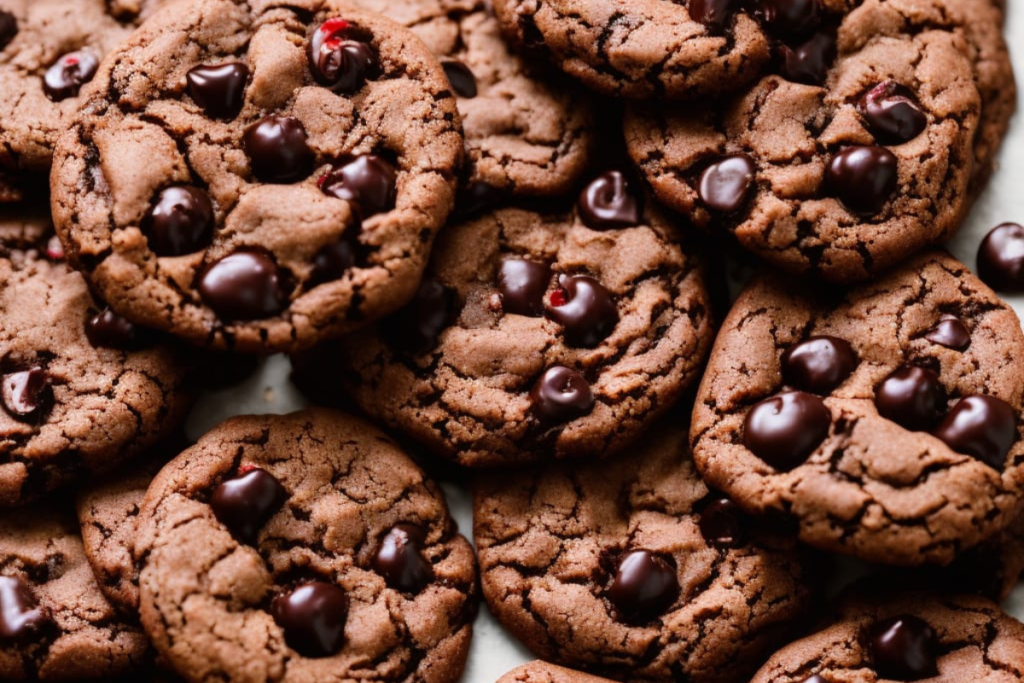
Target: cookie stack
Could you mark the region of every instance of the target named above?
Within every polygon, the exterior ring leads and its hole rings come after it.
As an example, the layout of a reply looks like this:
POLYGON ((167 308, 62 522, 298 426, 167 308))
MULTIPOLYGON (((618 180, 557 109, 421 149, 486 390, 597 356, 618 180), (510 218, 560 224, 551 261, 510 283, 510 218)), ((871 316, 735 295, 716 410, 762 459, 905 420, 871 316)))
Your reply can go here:
POLYGON ((842 683, 852 681, 1024 681, 1024 625, 998 607, 1024 572, 1023 332, 1015 312, 992 290, 1024 291, 1024 227, 1002 224, 980 246, 980 278, 935 245, 955 233, 990 175, 1017 98, 996 0, 497 0, 259 0, 0 0, 0 645, 0 680, 373 681, 495 683, 467 666, 480 596, 506 631, 541 659, 505 674, 500 683, 842 683), (243 378, 267 355, 290 354, 295 382, 316 406, 281 415, 231 417, 202 435, 182 433, 195 398, 243 378), (431 472, 473 492, 473 547, 460 533, 431 472), (848 578, 851 557, 866 575, 828 604, 848 578), (737 260, 757 270, 745 284, 730 275, 737 260))

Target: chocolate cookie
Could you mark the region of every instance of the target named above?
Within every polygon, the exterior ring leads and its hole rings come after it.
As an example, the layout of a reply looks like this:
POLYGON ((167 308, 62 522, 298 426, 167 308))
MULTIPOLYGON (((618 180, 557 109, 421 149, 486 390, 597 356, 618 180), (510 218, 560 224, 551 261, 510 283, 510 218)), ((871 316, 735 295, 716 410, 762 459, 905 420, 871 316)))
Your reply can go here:
POLYGON ((1024 359, 1012 349, 1024 348, 1024 336, 1015 312, 961 264, 943 252, 924 252, 878 282, 845 292, 822 290, 810 295, 805 287, 766 276, 755 281, 741 294, 722 327, 698 393, 691 434, 695 461, 710 485, 718 487, 751 512, 779 511, 799 521, 801 539, 814 546, 882 563, 900 565, 943 564, 1009 525, 1024 505, 1024 450, 1019 423, 1024 391, 1024 359))
POLYGON ((449 516, 442 493, 389 439, 364 421, 319 408, 282 416, 244 416, 222 423, 162 469, 150 487, 141 513, 135 555, 139 563, 142 623, 158 651, 180 674, 192 681, 318 681, 329 680, 454 682, 460 677, 468 652, 476 601, 476 569, 472 549, 449 516))
POLYGON ((104 62, 78 119, 58 145, 53 179, 55 220, 72 262, 122 316, 203 345, 247 351, 297 349, 352 329, 402 306, 415 292, 435 234, 450 212, 463 143, 455 100, 441 65, 414 35, 386 19, 335 0, 309 0, 301 9, 223 0, 199 0, 161 12, 104 62))
POLYGON ((713 105, 676 107, 637 106, 629 112, 624 126, 630 153, 651 184, 658 198, 707 230, 733 236, 741 246, 789 273, 807 273, 842 284, 865 280, 924 247, 949 236, 959 227, 968 208, 981 101, 964 38, 944 30, 875 36, 862 35, 863 24, 849 19, 838 28, 838 56, 834 62, 797 51, 779 75, 768 76, 739 96, 713 105))
POLYGON ((56 500, 45 504, 0 514, 0 678, 7 680, 75 681, 100 680, 130 671, 145 661, 148 648, 146 637, 138 627, 122 619, 103 595, 86 559, 73 515, 65 513, 56 500))
POLYGON ((686 428, 663 423, 627 454, 607 462, 549 464, 537 470, 487 475, 474 482, 474 536, 480 559, 484 597, 496 618, 540 657, 623 681, 700 681, 708 683, 743 680, 809 608, 820 574, 792 538, 771 530, 767 525, 744 516, 733 502, 708 489, 698 475, 686 447, 686 428))
POLYGON ((521 666, 501 677, 496 683, 612 683, 606 679, 600 678, 554 665, 538 660, 521 666))
POLYGON ((354 399, 367 413, 419 440, 444 457, 469 466, 509 465, 554 458, 599 458, 626 447, 696 379, 712 335, 707 293, 699 258, 667 217, 652 208, 642 210, 642 198, 620 172, 608 172, 595 180, 583 191, 577 211, 543 213, 505 208, 446 229, 439 240, 426 278, 412 304, 384 323, 340 341, 330 352, 348 367, 339 379, 345 395, 354 399))

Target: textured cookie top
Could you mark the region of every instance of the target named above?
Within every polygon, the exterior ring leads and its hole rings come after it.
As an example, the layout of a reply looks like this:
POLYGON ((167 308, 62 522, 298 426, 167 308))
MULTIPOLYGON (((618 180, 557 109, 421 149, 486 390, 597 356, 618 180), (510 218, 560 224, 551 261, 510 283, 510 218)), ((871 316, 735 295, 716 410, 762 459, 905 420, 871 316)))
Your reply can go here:
POLYGON ((607 679, 599 678, 586 674, 554 665, 538 660, 519 667, 501 677, 496 683, 610 683, 607 679))
POLYGON ((286 681, 332 680, 453 682, 459 678, 467 655, 476 601, 476 570, 472 550, 450 519, 441 491, 387 437, 363 421, 327 410, 309 410, 285 416, 239 417, 221 424, 163 468, 149 489, 140 518, 135 557, 140 561, 141 620, 159 653, 189 680, 286 681))
POLYGON ((384 18, 333 0, 307 0, 279 8, 275 3, 198 0, 163 11, 103 63, 78 121, 59 143, 53 179, 55 220, 72 262, 123 316, 203 345, 253 351, 295 349, 348 330, 401 306, 414 292, 435 234, 450 210, 463 141, 455 101, 440 64, 414 35, 384 18))
POLYGON ((474 536, 480 559, 484 594, 493 614, 540 657, 627 681, 737 681, 750 674, 766 650, 785 638, 787 624, 807 611, 817 579, 793 540, 785 540, 739 512, 735 505, 703 484, 686 449, 686 429, 663 423, 624 456, 597 464, 552 464, 538 470, 489 475, 476 480, 474 491, 474 536))
POLYGON ((1012 309, 955 259, 940 251, 920 255, 878 282, 842 293, 811 295, 802 287, 767 278, 758 279, 741 294, 722 327, 697 396, 691 435, 695 461, 710 485, 720 488, 749 510, 781 510, 799 521, 801 539, 815 546, 879 562, 903 565, 946 564, 959 552, 998 532, 1013 520, 1024 500, 1024 448, 1018 423, 1024 395, 1024 358, 1014 351, 1024 344, 1020 323, 1012 309))

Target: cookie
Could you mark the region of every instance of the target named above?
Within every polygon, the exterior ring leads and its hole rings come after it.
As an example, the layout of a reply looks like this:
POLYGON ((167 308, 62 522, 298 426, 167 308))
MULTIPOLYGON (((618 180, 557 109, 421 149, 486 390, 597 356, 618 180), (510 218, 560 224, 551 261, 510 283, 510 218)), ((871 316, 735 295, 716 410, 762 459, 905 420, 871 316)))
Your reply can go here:
POLYGON ((141 621, 159 653, 187 680, 278 681, 333 680, 455 682, 461 674, 467 657, 476 602, 476 567, 470 543, 458 534, 439 489, 386 436, 361 420, 321 408, 280 416, 246 416, 225 421, 168 464, 150 485, 139 520, 135 556, 140 566, 141 621))
POLYGON ((606 679, 600 678, 554 665, 538 660, 521 666, 501 677, 496 683, 611 683, 606 679))
POLYGON ((61 261, 60 243, 51 241, 52 229, 44 209, 27 207, 12 218, 0 217, 0 418, 0 508, 18 505, 64 485, 111 468, 147 448, 182 422, 192 399, 186 355, 173 344, 125 321, 91 297, 83 278, 61 261))
POLYGON ((455 100, 441 65, 414 35, 384 18, 333 0, 309 0, 297 8, 222 0, 200 0, 161 12, 102 64, 80 116, 58 144, 53 178, 55 222, 71 261, 121 316, 205 346, 255 352, 298 349, 350 330, 400 307, 414 294, 435 235, 451 209, 463 142, 455 100))
POLYGON ((550 463, 538 469, 481 476, 474 482, 474 535, 480 561, 483 593, 495 618, 541 658, 618 680, 666 682, 688 680, 712 683, 744 680, 808 610, 822 574, 791 537, 741 513, 735 504, 708 488, 699 478, 686 446, 686 428, 670 420, 651 431, 631 452, 610 461, 587 463, 550 463))
POLYGON ((356 401, 365 412, 425 444, 439 455, 471 467, 510 465, 554 458, 599 458, 626 447, 696 379, 712 335, 708 297, 699 257, 668 218, 652 207, 642 210, 643 198, 620 172, 599 175, 583 192, 577 210, 544 212, 508 207, 445 229, 435 249, 428 275, 411 305, 375 328, 348 336, 326 352, 341 362, 340 393, 356 401))
POLYGON ((836 624, 794 643, 774 654, 750 683, 809 683, 888 680, 905 681, 924 679, 940 682, 981 681, 988 683, 1013 683, 1024 679, 1024 624, 1003 613, 997 605, 983 598, 962 596, 937 597, 908 593, 846 606, 836 624))
POLYGON ((101 591, 86 559, 73 515, 55 500, 20 510, 0 512, 0 677, 6 680, 74 681, 102 679, 131 671, 146 661, 148 642, 138 625, 120 617, 101 591))
POLYGON ((778 511, 798 521, 801 540, 820 548, 892 565, 943 564, 1009 525, 1024 505, 1024 448, 1018 423, 1024 397, 1024 360, 1012 350, 1023 347, 1024 335, 1014 311, 962 265, 943 251, 922 253, 877 282, 844 292, 821 288, 816 292, 769 275, 756 280, 740 295, 722 326, 697 395, 691 435, 695 462, 706 480, 751 512, 778 511))
POLYGON ((838 28, 838 57, 831 63, 809 48, 784 62, 783 75, 768 75, 741 95, 708 106, 634 106, 623 124, 631 157, 644 173, 658 198, 705 230, 732 237, 741 246, 782 270, 846 284, 866 280, 958 230, 970 204, 975 140, 982 105, 966 43, 960 35, 939 29, 873 37, 852 16, 838 28))

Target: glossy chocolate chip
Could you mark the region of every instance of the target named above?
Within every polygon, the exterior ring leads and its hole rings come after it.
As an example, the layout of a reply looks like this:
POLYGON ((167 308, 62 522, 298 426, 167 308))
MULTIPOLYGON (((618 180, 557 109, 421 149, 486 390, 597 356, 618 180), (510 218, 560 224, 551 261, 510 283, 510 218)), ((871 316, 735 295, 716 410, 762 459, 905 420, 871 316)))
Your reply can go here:
POLYGON ((1024 293, 1024 226, 1014 223, 1003 223, 992 229, 986 236, 979 247, 977 258, 978 274, 984 282, 997 291, 1008 293, 1024 293))
POLYGON ((314 286, 342 278, 355 264, 355 250, 351 241, 344 237, 319 249, 314 256, 310 284, 314 286))
POLYGON ((25 581, 18 577, 0 576, 0 641, 16 641, 37 638, 53 623, 49 610, 40 606, 30 587, 25 581))
POLYGON ((413 524, 398 524, 384 537, 372 561, 373 570, 382 576, 390 587, 406 593, 419 593, 434 577, 432 566, 423 556, 422 549, 426 536, 425 530, 413 524))
POLYGON ((245 88, 249 73, 248 67, 243 63, 234 62, 216 65, 201 65, 190 70, 186 75, 188 94, 210 118, 229 120, 235 118, 241 110, 244 103, 245 88))
POLYGON ((913 681, 938 675, 937 664, 938 641, 934 630, 923 619, 910 615, 903 615, 886 619, 877 623, 872 629, 870 642, 874 670, 883 678, 901 681, 913 681))
POLYGON ((659 616, 669 609, 679 596, 680 588, 674 566, 666 559, 645 550, 638 550, 626 554, 620 561, 615 577, 606 594, 616 609, 620 621, 639 623, 647 622, 659 616))
POLYGON ((394 209, 396 194, 396 171, 393 165, 377 155, 367 154, 347 158, 333 165, 330 171, 319 179, 318 183, 321 190, 326 194, 355 204, 361 219, 366 219, 374 215, 394 209))
POLYGON ((301 122, 293 117, 273 115, 265 118, 248 128, 244 134, 244 144, 251 163, 252 171, 258 180, 269 183, 291 183, 308 177, 312 171, 315 160, 314 154, 307 144, 307 133, 301 122))
POLYGON ((359 32, 349 23, 341 19, 330 19, 322 24, 314 33, 309 42, 307 55, 314 79, 321 84, 343 94, 352 94, 361 88, 367 80, 372 80, 378 77, 380 70, 378 57, 372 46, 359 38, 359 32))
POLYGON ((996 397, 980 395, 968 395, 952 407, 940 425, 936 428, 934 435, 945 443, 954 451, 972 456, 1001 471, 1005 463, 1006 457, 1017 438, 1016 414, 1011 405, 996 397))
POLYGON ((233 321, 254 320, 274 316, 288 306, 288 298, 283 288, 277 266, 268 255, 261 251, 243 250, 229 255, 211 265, 201 276, 198 289, 205 303, 223 320, 233 321))
POLYGON ((847 378, 857 366, 858 358, 851 345, 843 339, 831 336, 814 336, 791 347, 784 352, 781 359, 783 377, 786 383, 801 390, 823 395, 827 395, 847 378))
POLYGON ((805 35, 820 25, 822 18, 822 8, 820 0, 756 0, 759 12, 767 27, 773 34, 789 37, 794 37, 805 35))
POLYGON ((743 444, 755 455, 779 471, 788 471, 803 463, 817 448, 827 436, 831 423, 831 413, 819 396, 799 391, 787 391, 757 403, 748 413, 744 422, 743 444))
POLYGON ((925 337, 928 341, 959 351, 963 351, 970 347, 971 339, 970 333, 965 324, 958 317, 946 314, 942 316, 938 322, 926 332, 925 337))
POLYGON ((815 674, 803 680, 801 683, 832 683, 827 679, 818 674, 815 674))
POLYGON ((836 34, 832 31, 822 31, 815 34, 805 41, 795 46, 783 45, 779 48, 780 61, 780 72, 783 77, 793 82, 811 85, 824 85, 829 69, 837 57, 837 43, 836 34))
POLYGON ((851 212, 864 216, 871 216, 878 213, 896 191, 898 178, 898 159, 886 148, 875 146, 851 146, 842 150, 831 159, 826 171, 826 181, 830 190, 843 204, 851 212))
POLYGON ((902 144, 918 136, 927 127, 927 117, 910 90, 894 81, 889 80, 881 83, 864 93, 858 101, 857 108, 875 138, 884 144, 902 144))
POLYGON ((98 69, 99 61, 96 55, 87 50, 83 50, 63 55, 45 72, 43 88, 45 93, 50 100, 58 102, 78 95, 82 86, 92 80, 98 69))
POLYGON ((561 275, 558 280, 559 288, 552 292, 545 306, 546 316, 561 325, 566 343, 572 347, 591 348, 596 346, 613 332, 619 321, 618 308, 609 292, 600 282, 590 276, 571 276, 561 275))
POLYGON ((217 519, 229 529, 234 537, 245 544, 252 545, 256 543, 260 530, 281 506, 287 497, 287 492, 277 479, 263 468, 252 468, 242 472, 234 478, 226 480, 217 486, 211 495, 210 504, 217 519))
POLYGON ((143 329, 114 312, 108 307, 101 311, 89 316, 85 323, 85 329, 86 337, 93 346, 123 350, 130 350, 139 348, 147 342, 146 335, 143 329))
POLYGON ((551 282, 552 272, 548 265, 520 259, 506 259, 501 265, 498 275, 498 288, 501 295, 502 310, 506 313, 535 317, 544 315, 544 296, 551 282))
POLYGON ((734 213, 742 207, 753 188, 756 170, 754 163, 749 156, 741 154, 724 157, 714 162, 701 173, 698 188, 698 195, 705 206, 718 213, 734 213))
POLYGON ((302 656, 312 658, 328 657, 337 654, 345 644, 344 629, 348 614, 349 601, 344 591, 335 585, 319 581, 313 581, 298 586, 290 591, 278 596, 272 601, 271 612, 276 623, 283 629, 286 643, 302 656))
POLYGON ((4 10, 0 10, 0 50, 2 50, 14 39, 18 32, 18 25, 16 17, 11 13, 4 10))
POLYGON ((918 431, 927 431, 932 429, 941 418, 946 406, 947 394, 937 374, 930 369, 914 366, 902 366, 889 375, 876 389, 875 404, 881 416, 894 422, 909 430, 918 431))
POLYGON ((745 535, 742 523, 742 513, 738 505, 730 499, 724 497, 712 501, 703 508, 700 513, 699 526, 701 532, 706 541, 714 545, 729 548, 737 547, 744 542, 745 535))
POLYGON ((2 390, 0 394, 5 410, 14 418, 21 421, 35 421, 53 405, 53 390, 46 372, 41 367, 35 367, 27 370, 12 372, 2 376, 2 390))
POLYGON ((594 406, 594 397, 589 384, 581 374, 565 366, 553 366, 545 371, 532 388, 530 394, 533 413, 543 422, 556 424, 570 421, 589 413, 594 406))
POLYGON ((638 225, 641 221, 642 204, 636 189, 624 174, 618 171, 608 171, 590 182, 579 196, 578 209, 580 217, 584 224, 594 230, 605 230, 626 228, 638 225))
POLYGON ((214 208, 208 194, 203 189, 187 186, 172 186, 161 191, 141 222, 141 228, 147 239, 150 249, 159 256, 178 256, 196 252, 208 246, 212 240, 215 224, 214 208))
POLYGON ((459 97, 468 98, 476 97, 478 93, 477 85, 475 77, 473 73, 467 65, 460 61, 452 59, 445 59, 441 63, 452 88, 459 97))
POLYGON ((385 335, 395 349, 413 355, 424 354, 436 348, 441 335, 454 319, 459 301, 457 292, 434 279, 428 277, 420 285, 412 301, 384 323, 385 335))
POLYGON ((703 24, 715 33, 719 33, 725 28, 732 18, 737 4, 737 0, 691 0, 688 4, 689 15, 693 20, 703 24))

